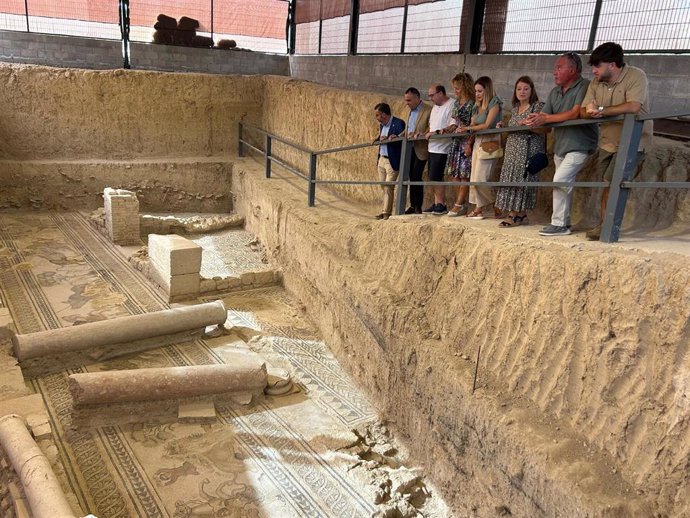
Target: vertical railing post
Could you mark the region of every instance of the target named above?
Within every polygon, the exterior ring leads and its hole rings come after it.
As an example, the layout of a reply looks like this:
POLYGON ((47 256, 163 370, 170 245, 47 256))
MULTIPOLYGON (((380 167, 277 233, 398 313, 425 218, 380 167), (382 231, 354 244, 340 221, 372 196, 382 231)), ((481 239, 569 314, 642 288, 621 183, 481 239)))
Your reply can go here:
POLYGON ((315 204, 316 177, 317 161, 317 155, 311 152, 309 162, 309 174, 308 197, 308 206, 312 208, 315 204))
POLYGON ((131 69, 130 56, 130 43, 129 39, 130 29, 130 17, 129 0, 119 0, 119 23, 121 34, 121 38, 123 62, 123 68, 127 69, 131 69))
POLYGON ((239 158, 244 156, 243 134, 243 126, 242 122, 239 122, 238 137, 238 154, 239 158))
POLYGON ((271 178, 271 161, 272 153, 271 155, 272 140, 270 135, 266 133, 265 136, 265 148, 264 146, 265 154, 265 174, 266 178, 271 178))
POLYGON ((28 34, 30 31, 29 15, 28 4, 28 0, 25 0, 24 2, 25 6, 26 20, 26 28, 28 34))
POLYGON ((608 198, 601 230, 600 241, 609 243, 618 241, 628 196, 630 189, 621 187, 621 183, 632 179, 637 166, 637 154, 643 126, 643 121, 637 121, 635 114, 629 113, 625 115, 619 146, 615 159, 613 175, 610 185, 608 198))
POLYGON ((410 175, 410 169, 412 158, 412 154, 414 146, 414 142, 408 140, 406 136, 402 142, 401 156, 399 170, 398 181, 395 205, 395 213, 398 215, 404 214, 408 187, 406 183, 409 181, 410 175))
POLYGON ((586 52, 591 53, 594 48, 594 46, 596 39, 596 35, 600 18, 603 0, 596 0, 592 18, 592 20, 588 42, 586 52))

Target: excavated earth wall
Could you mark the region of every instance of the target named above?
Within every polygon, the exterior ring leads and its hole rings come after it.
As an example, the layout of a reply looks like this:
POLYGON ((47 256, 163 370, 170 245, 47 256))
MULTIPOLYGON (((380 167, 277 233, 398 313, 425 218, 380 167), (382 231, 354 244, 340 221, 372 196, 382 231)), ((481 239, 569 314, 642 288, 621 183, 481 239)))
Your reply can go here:
POLYGON ((686 256, 632 251, 599 243, 568 245, 489 232, 459 224, 415 219, 369 222, 340 212, 335 218, 326 207, 304 208, 303 193, 283 181, 264 179, 255 163, 237 163, 233 172, 239 211, 245 214, 247 227, 263 239, 283 269, 286 286, 300 298, 340 360, 376 400, 382 412, 405 435, 417 458, 426 460, 435 479, 463 517, 473 508, 481 516, 492 516, 505 507, 515 516, 680 516, 690 513, 690 275, 686 256), (474 360, 481 345, 478 390, 472 395, 474 360))
POLYGON ((0 208, 92 209, 102 205, 101 194, 105 186, 135 190, 144 194, 142 209, 211 212, 229 211, 232 205, 230 185, 231 155, 236 154, 239 120, 259 123, 261 111, 261 80, 248 76, 226 76, 195 74, 178 74, 124 70, 96 71, 2 64, 0 68, 0 104, 2 111, 0 132, 0 208))

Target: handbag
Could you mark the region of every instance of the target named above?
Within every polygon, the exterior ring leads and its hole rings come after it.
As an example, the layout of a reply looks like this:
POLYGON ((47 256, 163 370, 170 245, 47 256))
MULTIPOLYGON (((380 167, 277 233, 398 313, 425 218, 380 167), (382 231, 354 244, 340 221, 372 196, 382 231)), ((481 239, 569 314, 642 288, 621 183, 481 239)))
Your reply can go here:
POLYGON ((498 141, 487 141, 481 143, 477 150, 477 158, 485 160, 493 159, 497 159, 503 157, 503 150, 500 145, 498 141))
POLYGON ((542 152, 538 152, 529 158, 526 162, 525 167, 524 178, 527 178, 528 175, 535 175, 539 174, 542 170, 548 166, 548 158, 546 154, 542 152))
POLYGON ((525 163, 523 179, 525 179, 529 176, 538 175, 548 164, 548 156, 543 152, 539 152, 531 156, 530 155, 530 144, 532 140, 531 136, 528 133, 527 146, 527 159, 525 163))

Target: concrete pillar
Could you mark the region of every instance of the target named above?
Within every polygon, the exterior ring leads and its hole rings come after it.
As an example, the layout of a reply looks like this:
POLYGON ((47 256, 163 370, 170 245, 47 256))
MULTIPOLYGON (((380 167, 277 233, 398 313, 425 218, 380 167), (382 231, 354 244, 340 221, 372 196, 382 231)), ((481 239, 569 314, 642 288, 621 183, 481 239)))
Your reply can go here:
POLYGON ((105 214, 105 221, 107 233, 112 242, 119 245, 136 245, 141 242, 140 237, 139 204, 136 194, 134 192, 120 189, 114 189, 107 187, 103 191, 105 214))
POLYGON ((31 510, 31 517, 36 518, 76 518, 47 459, 31 436, 23 419, 19 416, 11 414, 0 417, 0 446, 9 460, 14 470, 18 475, 31 510))
POLYGON ((73 374, 68 377, 68 384, 75 406, 98 404, 185 398, 199 396, 233 392, 254 392, 263 391, 267 383, 267 373, 265 364, 253 360, 242 364, 230 365, 223 364, 164 368, 153 368, 73 374))

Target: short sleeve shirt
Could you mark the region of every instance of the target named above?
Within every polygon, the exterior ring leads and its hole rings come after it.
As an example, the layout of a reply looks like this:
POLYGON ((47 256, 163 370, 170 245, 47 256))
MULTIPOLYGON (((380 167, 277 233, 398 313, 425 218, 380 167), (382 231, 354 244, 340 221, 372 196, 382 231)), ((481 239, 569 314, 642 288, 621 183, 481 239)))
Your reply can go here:
MULTIPOLYGON (((554 128, 554 154, 562 157, 571 152, 585 152, 589 153, 595 150, 597 146, 599 135, 598 124, 577 126, 570 126, 554 128)), ((541 112, 548 114, 556 114, 566 112, 573 109, 577 105, 581 105, 590 81, 581 77, 564 92, 560 86, 553 87, 541 112)))
POLYGON ((499 111, 491 126, 487 129, 494 129, 498 122, 502 121, 502 108, 503 102, 498 96, 494 96, 489 102, 487 108, 483 113, 479 113, 479 107, 476 103, 472 112, 474 119, 474 124, 476 125, 485 123, 488 115, 490 111, 494 106, 499 105, 499 111))
MULTIPOLYGON (((610 85, 596 80, 591 81, 582 104, 586 106, 593 100, 597 106, 605 107, 618 105, 627 102, 637 102, 641 104, 640 114, 649 114, 649 104, 648 83, 646 75, 641 69, 626 64, 616 82, 610 85)), ((623 121, 601 123, 601 136, 599 147, 609 152, 617 152, 621 136, 623 121)), ((644 121, 639 150, 647 150, 651 149, 653 128, 652 120, 644 121)))
MULTIPOLYGON (((433 105, 430 117, 429 129, 433 132, 437 130, 440 130, 452 125, 453 121, 451 114, 454 102, 454 99, 450 98, 441 106, 433 105)), ((451 146, 451 139, 432 139, 434 140, 429 140, 428 149, 430 153, 448 154, 451 146)))

